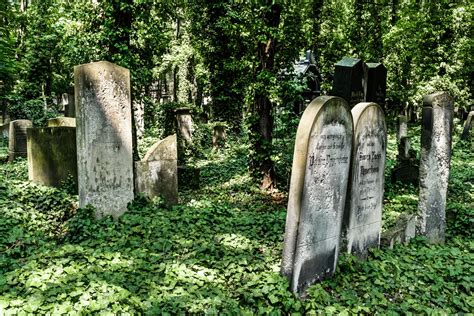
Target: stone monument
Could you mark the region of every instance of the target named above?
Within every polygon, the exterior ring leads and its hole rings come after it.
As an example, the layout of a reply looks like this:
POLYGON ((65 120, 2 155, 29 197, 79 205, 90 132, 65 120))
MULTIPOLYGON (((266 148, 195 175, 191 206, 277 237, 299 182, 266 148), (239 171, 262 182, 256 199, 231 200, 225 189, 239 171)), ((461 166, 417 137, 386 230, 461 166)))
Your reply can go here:
POLYGON ((133 191, 134 183, 133 177, 131 107, 130 86, 130 75, 129 70, 108 62, 102 61, 81 65, 74 67, 77 140, 79 206, 84 207, 89 204, 97 208, 96 216, 111 215, 116 219, 127 210, 127 205, 134 197, 133 191))
POLYGON ((32 121, 27 120, 14 120, 9 123, 9 146, 8 150, 9 154, 9 162, 13 162, 16 157, 27 157, 27 139, 26 134, 27 128, 33 127, 32 121))
POLYGON ((367 257, 368 249, 379 246, 382 223, 382 213, 384 185, 384 172, 387 142, 387 130, 383 111, 377 103, 358 103, 351 111, 354 125, 354 136, 350 177, 346 202, 344 226, 346 231, 347 245, 347 252, 363 258, 367 257))
POLYGON ((469 112, 469 113, 464 125, 463 131, 460 138, 462 139, 460 140, 467 140, 469 137, 469 135, 473 125, 474 111, 469 112))
POLYGON ((216 124, 213 129, 212 144, 214 149, 216 149, 222 146, 226 139, 226 134, 225 125, 221 123, 220 124, 216 124))
POLYGON ((352 145, 353 125, 351 113, 347 104, 342 98, 326 96, 322 96, 313 100, 304 112, 298 127, 294 152, 286 224, 281 273, 289 278, 292 291, 299 294, 303 293, 309 285, 334 273, 338 257, 340 237, 349 172, 352 145))
POLYGON ((379 104, 383 109, 385 106, 386 91, 387 83, 386 85, 387 75, 387 69, 383 64, 379 63, 366 63, 367 69, 367 85, 365 99, 366 102, 373 102, 379 104))
POLYGON ((58 118, 53 118, 48 120, 47 125, 47 127, 63 127, 61 126, 68 127, 76 127, 76 119, 71 117, 56 117, 58 118))
POLYGON ((178 200, 178 181, 177 158, 177 139, 175 134, 157 142, 149 149, 145 156, 141 161, 135 162, 136 173, 135 184, 135 193, 142 193, 151 198, 157 196, 162 196, 168 204, 177 204, 178 200))
POLYGON ((77 172, 76 129, 73 127, 60 126, 62 127, 30 128, 27 129, 28 167, 29 180, 40 184, 58 187, 71 177, 77 188, 77 172))
POLYGON ((179 108, 175 110, 177 122, 178 131, 183 139, 187 142, 192 144, 192 135, 194 131, 193 122, 191 114, 191 110, 188 108, 179 108))
POLYGON ((423 101, 420 168, 420 186, 418 226, 418 231, 422 234, 426 236, 431 243, 443 243, 445 238, 446 215, 445 215, 446 201, 450 164, 453 118, 453 98, 446 92, 436 92, 436 93, 425 96, 423 101))
POLYGON ((346 100, 351 107, 355 106, 358 103, 364 101, 366 85, 366 81, 365 66, 362 60, 353 58, 344 57, 341 61, 337 62, 335 66, 335 71, 332 91, 332 95, 340 97, 346 100))
POLYGON ((67 104, 65 104, 64 116, 74 118, 75 116, 75 104, 74 87, 70 87, 67 94, 69 96, 67 97, 68 101, 67 104))
POLYGON ((407 135, 408 128, 407 125, 407 117, 403 115, 398 115, 397 118, 397 141, 399 142, 402 137, 406 137, 407 135))

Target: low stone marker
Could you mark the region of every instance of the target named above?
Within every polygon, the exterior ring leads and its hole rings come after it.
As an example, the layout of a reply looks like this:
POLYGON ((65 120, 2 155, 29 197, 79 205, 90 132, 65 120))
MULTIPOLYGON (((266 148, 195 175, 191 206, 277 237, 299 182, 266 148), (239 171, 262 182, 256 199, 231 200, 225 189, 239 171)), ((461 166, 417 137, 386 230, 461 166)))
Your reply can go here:
POLYGON ((60 126, 69 127, 76 127, 76 120, 75 118, 67 117, 56 117, 58 118, 49 119, 47 123, 47 126, 50 127, 62 127, 60 126))
POLYGON ((111 63, 103 61, 81 65, 74 67, 76 102, 77 146, 79 206, 83 207, 90 204, 97 209, 96 216, 112 215, 115 219, 126 211, 128 202, 132 201, 134 196, 133 192, 134 184, 133 176, 130 77, 129 70, 111 63))
POLYGON ((443 243, 445 238, 446 214, 445 216, 446 201, 450 164, 453 120, 453 98, 446 92, 436 92, 436 93, 425 96, 423 101, 421 145, 420 174, 419 216, 418 229, 421 234, 425 235, 430 242, 435 243, 443 243))
POLYGON ((77 170, 76 129, 73 127, 63 127, 29 128, 27 132, 28 162, 28 170, 29 180, 40 184, 58 187, 71 177, 77 188, 77 170))
POLYGON ((367 84, 365 99, 366 102, 373 102, 379 104, 383 109, 385 106, 386 91, 387 69, 383 64, 379 63, 366 63, 367 69, 367 84))
POLYGON ((359 59, 345 57, 335 65, 335 71, 332 91, 332 95, 341 97, 346 100, 351 107, 355 106, 358 103, 364 101, 365 93, 366 76, 363 61, 359 59))
POLYGON ((27 157, 27 141, 26 132, 27 128, 33 127, 32 121, 27 120, 14 120, 9 123, 9 146, 8 150, 9 154, 9 162, 13 162, 16 157, 27 157))
POLYGON ((467 119, 466 119, 462 134, 461 135, 461 139, 463 140, 467 140, 469 137, 469 135, 473 125, 474 111, 470 111, 472 112, 469 112, 467 119))
POLYGON ((353 128, 352 116, 347 104, 342 98, 325 96, 321 96, 313 100, 304 112, 298 127, 294 152, 286 224, 281 273, 289 278, 292 292, 301 294, 313 283, 334 273, 338 257, 340 236, 348 181, 351 155, 353 128))
POLYGON ((387 142, 387 130, 383 111, 380 106, 375 103, 364 103, 358 104, 351 110, 354 124, 354 136, 351 169, 348 193, 346 201, 345 218, 344 224, 346 232, 347 244, 347 252, 363 258, 367 256, 368 248, 379 247, 382 222, 382 209, 384 186, 384 172, 387 142))
POLYGON ((175 134, 157 142, 149 149, 144 158, 140 161, 135 163, 136 172, 135 185, 135 193, 142 193, 151 198, 157 196, 162 196, 168 204, 177 204, 178 200, 178 181, 177 158, 177 139, 175 134))
POLYGON ((407 135, 408 128, 407 125, 407 117, 403 115, 398 115, 397 120, 397 141, 399 142, 402 137, 406 137, 407 135))
POLYGON ((191 114, 191 110, 188 108, 180 108, 175 110, 177 122, 178 131, 183 139, 189 143, 192 143, 192 135, 194 131, 193 122, 191 114))

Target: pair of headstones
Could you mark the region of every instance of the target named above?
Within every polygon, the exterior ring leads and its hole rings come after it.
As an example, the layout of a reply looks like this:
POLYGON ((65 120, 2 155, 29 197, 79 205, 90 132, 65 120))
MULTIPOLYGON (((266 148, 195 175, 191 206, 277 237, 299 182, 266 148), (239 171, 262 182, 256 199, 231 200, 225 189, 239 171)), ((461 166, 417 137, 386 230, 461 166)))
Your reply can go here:
POLYGON ((309 285, 334 273, 336 266, 343 223, 347 234, 347 251, 362 256, 366 254, 369 247, 378 246, 380 237, 386 140, 386 127, 383 112, 376 103, 359 103, 350 111, 347 102, 340 98, 323 96, 315 99, 307 108, 302 117, 297 131, 290 187, 282 267, 282 273, 289 278, 293 292, 302 294, 309 285))
POLYGON ((384 65, 380 63, 364 63, 361 59, 345 57, 335 65, 335 71, 333 84, 332 95, 341 97, 352 107, 360 102, 375 102, 381 106, 385 106, 387 70, 384 65))
MULTIPOLYGON (((97 216, 104 215, 121 216, 127 209, 127 204, 134 198, 134 183, 132 148, 132 132, 130 82, 130 75, 129 70, 108 62, 97 62, 74 67, 75 87, 75 98, 77 129, 77 154, 79 198, 79 206, 84 207, 89 203, 97 209, 97 216)), ((176 143, 173 138, 164 141, 173 148, 160 163, 153 163, 159 158, 156 149, 162 145, 156 145, 138 165, 141 177, 149 177, 150 179, 136 178, 137 193, 142 192, 146 194, 154 190, 142 187, 152 181, 152 185, 156 185, 156 178, 164 174, 170 177, 161 180, 171 179, 170 188, 166 193, 172 192, 175 200, 177 193, 177 185, 174 185, 177 180, 176 143)))

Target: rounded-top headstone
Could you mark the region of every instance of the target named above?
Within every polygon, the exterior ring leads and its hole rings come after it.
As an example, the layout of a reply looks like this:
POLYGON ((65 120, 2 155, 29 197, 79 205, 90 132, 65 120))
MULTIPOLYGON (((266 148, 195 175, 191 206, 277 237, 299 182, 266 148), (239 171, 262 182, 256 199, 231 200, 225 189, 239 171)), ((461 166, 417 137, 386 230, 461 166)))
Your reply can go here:
POLYGON ((375 103, 364 102, 357 105, 351 110, 354 124, 354 134, 351 169, 348 193, 346 204, 345 224, 347 241, 347 251, 361 257, 366 257, 369 248, 378 247, 380 243, 384 181, 384 173, 387 138, 387 130, 383 111, 380 106, 375 103))
POLYGON ((282 265, 282 273, 290 279, 292 292, 301 293, 311 284, 333 273, 336 266, 348 179, 352 144, 353 125, 351 113, 347 104, 342 98, 336 97, 321 96, 312 101, 303 114, 297 132, 294 153, 288 205, 282 265))

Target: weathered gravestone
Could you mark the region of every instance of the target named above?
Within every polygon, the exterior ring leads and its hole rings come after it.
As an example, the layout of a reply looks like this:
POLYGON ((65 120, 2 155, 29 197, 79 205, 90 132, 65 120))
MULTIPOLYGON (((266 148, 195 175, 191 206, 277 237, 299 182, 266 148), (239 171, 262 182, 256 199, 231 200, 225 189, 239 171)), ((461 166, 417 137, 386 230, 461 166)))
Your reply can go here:
POLYGON ((76 128, 63 126, 61 127, 31 128, 27 129, 28 165, 28 170, 29 180, 40 184, 58 187, 71 179, 77 187, 77 173, 76 128))
POLYGON ((453 98, 446 92, 439 92, 425 96, 423 101, 421 147, 420 172, 419 219, 418 227, 419 231, 428 238, 429 242, 436 243, 444 242, 446 221, 445 210, 450 164, 453 118, 453 98))
POLYGON ((385 119, 381 107, 375 103, 364 103, 358 104, 351 110, 354 124, 354 136, 351 167, 348 193, 346 204, 344 224, 346 232, 347 244, 347 251, 362 258, 366 257, 369 248, 378 247, 380 242, 384 180, 384 173, 387 139, 385 119))
POLYGON ((133 199, 133 185, 132 134, 130 84, 130 75, 129 70, 111 63, 102 61, 74 67, 76 102, 77 148, 79 200, 79 207, 85 207, 88 203, 95 207, 97 211, 96 216, 111 215, 116 218, 127 210, 127 203, 133 199))
POLYGON ((74 118, 75 116, 75 102, 74 89, 75 88, 71 87, 68 92, 68 101, 66 105, 65 103, 65 107, 64 116, 66 117, 70 117, 74 118))
POLYGON ((406 137, 408 128, 407 125, 407 117, 403 115, 398 115, 397 118, 397 141, 399 142, 402 137, 406 137))
POLYGON ((178 131, 183 139, 189 143, 192 143, 192 135, 194 131, 193 122, 191 114, 191 110, 188 108, 180 108, 175 110, 177 122, 178 131))
POLYGON ((33 127, 32 121, 26 120, 14 120, 9 123, 9 146, 8 150, 9 154, 9 160, 10 162, 14 161, 16 157, 27 157, 27 139, 26 134, 27 128, 33 127))
POLYGON ((309 285, 334 273, 338 257, 339 245, 351 156, 353 129, 352 117, 348 105, 343 99, 336 97, 321 96, 312 101, 304 112, 298 127, 294 152, 286 224, 281 273, 289 278, 292 291, 299 294, 303 293, 309 285))
POLYGON ((345 57, 335 65, 335 71, 333 84, 332 95, 340 97, 346 100, 351 107, 355 106, 358 103, 364 101, 366 76, 365 73, 365 67, 363 61, 359 59, 345 57))
POLYGON ((140 161, 135 163, 136 171, 135 186, 137 194, 142 193, 151 198, 157 196, 161 196, 170 204, 177 204, 178 200, 178 181, 177 158, 177 139, 175 134, 157 142, 149 149, 144 158, 140 161))
POLYGON ((49 127, 76 127, 76 120, 75 118, 67 117, 56 117, 58 118, 53 118, 48 120, 47 125, 49 127))
POLYGON ((384 108, 385 106, 386 91, 387 69, 383 64, 379 63, 366 63, 367 69, 367 77, 365 101, 368 102, 373 102, 378 104, 384 108))
POLYGON ((225 125, 221 123, 222 124, 216 124, 213 129, 213 133, 212 140, 213 148, 216 149, 222 146, 225 142, 226 138, 226 134, 225 125))
POLYGON ((133 111, 134 125, 136 136, 141 139, 143 135, 145 130, 144 117, 144 110, 145 104, 143 100, 134 100, 133 105, 133 111))
POLYGON ((473 125, 474 111, 470 111, 472 112, 469 112, 468 116, 465 122, 465 123, 461 137, 462 140, 467 140, 469 137, 469 135, 473 125))

